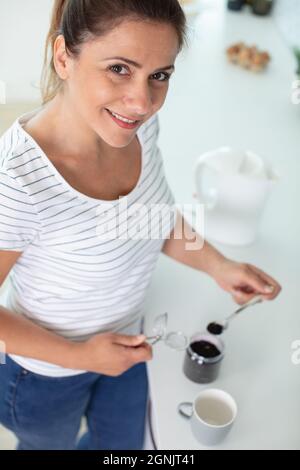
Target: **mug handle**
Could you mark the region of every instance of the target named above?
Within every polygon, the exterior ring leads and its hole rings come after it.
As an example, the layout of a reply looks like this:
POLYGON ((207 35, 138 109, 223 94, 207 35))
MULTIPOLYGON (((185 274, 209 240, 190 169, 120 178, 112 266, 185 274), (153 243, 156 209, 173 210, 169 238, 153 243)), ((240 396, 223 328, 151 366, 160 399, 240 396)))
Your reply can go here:
POLYGON ((208 211, 209 210, 213 209, 216 204, 218 195, 216 188, 210 188, 210 195, 204 193, 202 186, 203 186, 203 181, 205 169, 207 168, 207 160, 209 157, 204 153, 196 162, 194 168, 195 184, 197 196, 201 203, 204 203, 207 207, 208 211))
POLYGON ((185 418, 185 419, 189 419, 192 417, 193 413, 193 403, 189 402, 183 402, 178 405, 178 410, 179 414, 185 418), (189 408, 189 412, 188 412, 183 408, 185 408, 187 407, 189 408))

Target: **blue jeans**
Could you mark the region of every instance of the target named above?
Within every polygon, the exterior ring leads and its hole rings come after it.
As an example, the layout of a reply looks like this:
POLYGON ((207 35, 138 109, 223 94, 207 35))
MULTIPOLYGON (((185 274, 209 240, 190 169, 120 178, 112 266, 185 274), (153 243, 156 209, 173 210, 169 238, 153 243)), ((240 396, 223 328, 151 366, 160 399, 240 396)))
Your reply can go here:
POLYGON ((148 380, 146 363, 139 363, 117 377, 113 377, 89 372, 69 377, 50 377, 37 374, 25 369, 6 355, 6 364, 0 365, 0 423, 14 433, 19 442, 16 450, 138 450, 143 449, 145 424, 148 396, 148 380), (88 431, 78 443, 77 437, 83 415, 87 418, 88 431))

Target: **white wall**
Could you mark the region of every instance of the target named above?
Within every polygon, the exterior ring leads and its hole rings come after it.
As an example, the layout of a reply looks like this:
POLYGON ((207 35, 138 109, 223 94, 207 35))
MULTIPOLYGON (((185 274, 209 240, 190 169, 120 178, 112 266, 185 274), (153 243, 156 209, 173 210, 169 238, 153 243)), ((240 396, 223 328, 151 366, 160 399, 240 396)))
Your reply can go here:
POLYGON ((296 46, 300 47, 300 0, 277 0, 275 4, 276 7, 274 11, 275 17, 277 21, 279 27, 288 45, 292 47, 296 46))
POLYGON ((17 101, 29 101, 39 99, 40 96, 39 91, 34 88, 33 84, 38 84, 40 76, 43 59, 43 52, 45 40, 48 31, 50 20, 50 16, 53 0, 0 0, 0 79, 6 83, 6 100, 7 104, 17 101))

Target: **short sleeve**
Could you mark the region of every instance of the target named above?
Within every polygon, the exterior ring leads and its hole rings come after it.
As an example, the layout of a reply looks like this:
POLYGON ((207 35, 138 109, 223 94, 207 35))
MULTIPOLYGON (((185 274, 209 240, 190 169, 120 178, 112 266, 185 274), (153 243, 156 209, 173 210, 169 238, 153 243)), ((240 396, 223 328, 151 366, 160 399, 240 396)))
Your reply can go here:
POLYGON ((14 251, 23 252, 27 246, 31 244, 39 232, 40 225, 38 215, 33 204, 31 203, 30 198, 27 193, 18 182, 17 178, 10 176, 3 167, 0 172, 0 250, 14 251))

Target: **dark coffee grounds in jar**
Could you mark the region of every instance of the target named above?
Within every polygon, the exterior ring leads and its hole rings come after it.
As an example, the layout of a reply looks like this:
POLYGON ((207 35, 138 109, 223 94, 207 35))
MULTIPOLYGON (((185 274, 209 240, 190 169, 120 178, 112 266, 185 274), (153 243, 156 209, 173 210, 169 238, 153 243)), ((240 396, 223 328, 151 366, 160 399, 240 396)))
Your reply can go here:
POLYGON ((220 350, 213 344, 209 342, 204 340, 203 340, 192 342, 190 346, 191 350, 200 356, 206 358, 212 358, 216 357, 220 355, 220 350))

